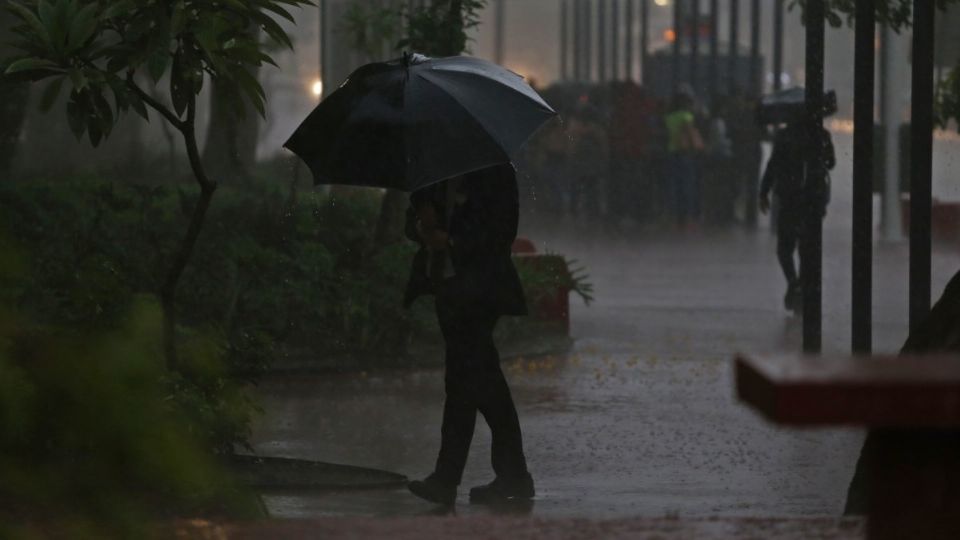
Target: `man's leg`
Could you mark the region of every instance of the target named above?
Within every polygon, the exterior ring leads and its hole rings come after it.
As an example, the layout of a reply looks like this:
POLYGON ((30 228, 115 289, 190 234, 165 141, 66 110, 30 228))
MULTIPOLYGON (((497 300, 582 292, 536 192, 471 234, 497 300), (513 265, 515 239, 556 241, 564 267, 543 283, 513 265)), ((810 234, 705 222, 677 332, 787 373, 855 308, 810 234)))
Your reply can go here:
POLYGON ((475 425, 477 409, 471 386, 471 374, 467 368, 470 352, 468 344, 469 332, 456 300, 449 295, 442 292, 437 296, 436 311, 446 345, 445 360, 445 387, 446 395, 441 432, 441 444, 434 472, 422 481, 412 481, 408 486, 411 492, 422 498, 439 504, 452 505, 456 498, 456 489, 461 481, 475 425))
POLYGON ((785 202, 781 201, 781 211, 778 217, 777 230, 777 257, 789 287, 799 284, 794 255, 798 245, 797 228, 798 228, 794 214, 796 213, 788 208, 789 201, 785 202))
POLYGON ((522 437, 518 416, 509 387, 501 369, 499 355, 493 339, 493 330, 496 324, 496 318, 490 317, 476 321, 477 338, 475 351, 479 355, 478 370, 475 375, 477 394, 476 399, 477 407, 490 427, 492 436, 492 466, 496 475, 511 478, 524 477, 527 473, 526 459, 523 452, 522 437))
POLYGON ((477 406, 491 429, 492 439, 491 457, 496 479, 490 484, 472 489, 470 495, 474 502, 485 502, 513 498, 529 499, 534 496, 533 481, 529 474, 523 448, 521 431, 517 412, 506 380, 501 369, 499 356, 493 340, 493 331, 497 318, 492 316, 478 318, 471 327, 475 330, 473 342, 476 362, 470 366, 475 369, 473 378, 477 406))
POLYGON ((777 256, 787 282, 787 288, 784 298, 784 305, 787 310, 798 311, 801 306, 801 282, 796 269, 795 254, 799 244, 800 221, 795 208, 790 201, 781 201, 780 210, 777 226, 777 256))
POLYGON ((437 300, 437 312, 446 345, 445 362, 445 390, 446 394, 441 432, 441 445, 436 464, 435 474, 446 483, 453 485, 459 485, 466 462, 475 426, 477 408, 475 400, 472 381, 473 375, 468 367, 472 353, 470 342, 470 325, 444 297, 437 300))

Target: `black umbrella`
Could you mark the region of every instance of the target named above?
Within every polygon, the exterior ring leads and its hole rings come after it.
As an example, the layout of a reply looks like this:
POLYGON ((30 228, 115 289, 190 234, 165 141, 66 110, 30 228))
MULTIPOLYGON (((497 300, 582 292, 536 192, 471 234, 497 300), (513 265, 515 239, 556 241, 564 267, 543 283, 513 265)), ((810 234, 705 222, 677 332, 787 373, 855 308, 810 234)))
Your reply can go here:
MULTIPOLYGON (((763 97, 758 107, 758 122, 763 125, 769 124, 790 123, 801 122, 806 116, 806 98, 805 89, 801 87, 797 87, 779 91, 763 97)), ((837 101, 836 94, 833 90, 825 92, 823 104, 824 108, 824 116, 829 116, 837 112, 837 101)))
POLYGON ((489 62, 469 57, 429 58, 419 55, 406 55, 403 59, 366 65, 358 69, 311 113, 284 145, 303 159, 311 169, 316 183, 340 184, 393 188, 410 191, 465 173, 508 162, 538 128, 557 113, 518 75, 489 62))

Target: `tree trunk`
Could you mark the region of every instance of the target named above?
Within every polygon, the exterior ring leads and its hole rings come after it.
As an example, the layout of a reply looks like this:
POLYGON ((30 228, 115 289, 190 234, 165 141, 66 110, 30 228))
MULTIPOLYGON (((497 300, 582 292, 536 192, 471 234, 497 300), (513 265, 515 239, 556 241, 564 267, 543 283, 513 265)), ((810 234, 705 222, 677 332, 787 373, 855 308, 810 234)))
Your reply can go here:
POLYGON ((208 178, 201 159, 196 139, 194 118, 195 110, 195 100, 188 105, 188 120, 181 129, 191 168, 195 178, 201 189, 200 197, 194 207, 187 230, 174 257, 160 291, 160 295, 164 318, 163 330, 164 350, 169 370, 176 371, 179 367, 176 345, 176 326, 177 322, 176 301, 176 292, 179 281, 192 255, 215 191, 218 185, 208 178))

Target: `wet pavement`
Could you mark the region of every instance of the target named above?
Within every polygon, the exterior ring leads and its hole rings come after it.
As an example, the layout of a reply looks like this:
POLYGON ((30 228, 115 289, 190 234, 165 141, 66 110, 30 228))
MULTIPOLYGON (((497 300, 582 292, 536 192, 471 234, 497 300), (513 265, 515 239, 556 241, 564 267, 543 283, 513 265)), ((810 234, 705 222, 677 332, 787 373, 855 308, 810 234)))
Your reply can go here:
MULTIPOLYGON (((864 433, 855 429, 794 430, 774 427, 734 399, 731 358, 738 351, 791 351, 799 349, 801 322, 782 310, 783 280, 774 257, 774 239, 767 230, 687 233, 636 232, 620 235, 596 235, 576 224, 552 224, 523 230, 541 249, 566 254, 587 264, 597 301, 589 307, 572 300, 572 332, 577 341, 569 354, 507 361, 505 367, 519 410, 527 454, 539 493, 532 505, 489 510, 465 504, 467 487, 491 480, 488 429, 479 421, 457 511, 461 514, 513 513, 555 518, 700 517, 839 516, 864 433)), ((253 445, 260 454, 310 459, 391 470, 415 478, 430 473, 438 446, 443 389, 440 370, 275 377, 261 384, 266 413, 254 430, 253 445)), ((279 517, 357 516, 407 516, 433 513, 436 509, 401 490, 269 494, 264 498, 272 514, 279 517)), ((824 269, 824 349, 849 351, 850 254, 847 214, 833 210, 826 223, 824 269)), ((877 243, 875 277, 875 351, 895 352, 906 335, 908 245, 877 243)), ((933 259, 936 295, 960 263, 956 248, 939 247, 933 259)), ((834 205, 842 208, 849 195, 841 188, 834 193, 834 205)))

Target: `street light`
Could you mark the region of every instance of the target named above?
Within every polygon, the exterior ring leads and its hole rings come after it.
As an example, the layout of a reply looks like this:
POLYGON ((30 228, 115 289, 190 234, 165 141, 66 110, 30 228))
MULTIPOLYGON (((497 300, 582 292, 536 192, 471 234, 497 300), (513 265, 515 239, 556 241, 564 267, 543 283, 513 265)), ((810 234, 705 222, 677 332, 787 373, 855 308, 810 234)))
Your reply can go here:
POLYGON ((322 96, 323 92, 323 82, 318 77, 313 83, 311 87, 312 93, 318 98, 322 96))

